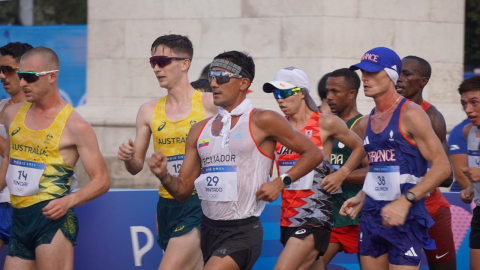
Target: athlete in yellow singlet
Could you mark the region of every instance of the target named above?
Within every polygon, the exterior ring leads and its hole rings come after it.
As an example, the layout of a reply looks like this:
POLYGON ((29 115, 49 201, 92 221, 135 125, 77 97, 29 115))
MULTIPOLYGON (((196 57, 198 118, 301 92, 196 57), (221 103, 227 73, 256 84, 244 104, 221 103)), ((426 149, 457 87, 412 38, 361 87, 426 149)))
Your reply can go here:
POLYGON ((24 269, 73 269, 73 251, 78 231, 78 222, 72 208, 89 202, 108 191, 110 183, 105 162, 100 152, 95 134, 91 126, 62 99, 59 93, 57 82, 60 66, 58 57, 50 48, 39 47, 26 52, 21 58, 18 75, 27 102, 14 104, 6 109, 3 116, 5 127, 8 132, 7 146, 4 159, 0 168, 0 190, 8 184, 13 210, 11 236, 8 255, 4 266, 5 270, 24 269), (92 181, 78 192, 70 193, 71 179, 74 167, 80 156, 85 168, 92 181))
MULTIPOLYGON (((193 47, 191 42, 187 37, 178 35, 166 35, 157 38, 152 45, 150 63, 161 87, 167 89, 168 93, 165 97, 143 104, 139 110, 136 121, 136 135, 135 142, 130 140, 119 147, 118 158, 125 162, 126 168, 133 176, 143 169, 151 134, 153 137, 154 151, 162 150, 168 158, 168 169, 171 174, 178 175, 185 152, 185 144, 187 136, 192 125, 217 113, 218 109, 213 103, 213 97, 211 93, 203 93, 196 91, 189 83, 187 73, 190 67, 193 54, 193 47)), ((200 238, 199 227, 202 215, 200 201, 195 191, 192 197, 187 202, 182 203, 174 199, 162 186, 159 191, 160 195, 157 207, 157 219, 159 232, 158 243, 165 252, 159 269, 203 269, 203 263, 202 254, 200 248, 200 238)))

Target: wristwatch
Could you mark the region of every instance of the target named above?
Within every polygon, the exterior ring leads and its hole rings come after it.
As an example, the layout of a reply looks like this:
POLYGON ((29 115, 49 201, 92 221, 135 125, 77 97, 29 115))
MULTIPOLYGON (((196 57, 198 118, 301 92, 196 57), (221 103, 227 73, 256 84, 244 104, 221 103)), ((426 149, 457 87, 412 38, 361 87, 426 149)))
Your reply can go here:
POLYGON ((413 204, 417 201, 416 198, 415 194, 409 191, 406 194, 405 192, 405 196, 407 200, 408 201, 412 204, 413 204))
POLYGON ((290 175, 286 174, 283 174, 279 177, 283 180, 282 181, 285 186, 289 186, 292 182, 292 179, 290 175))

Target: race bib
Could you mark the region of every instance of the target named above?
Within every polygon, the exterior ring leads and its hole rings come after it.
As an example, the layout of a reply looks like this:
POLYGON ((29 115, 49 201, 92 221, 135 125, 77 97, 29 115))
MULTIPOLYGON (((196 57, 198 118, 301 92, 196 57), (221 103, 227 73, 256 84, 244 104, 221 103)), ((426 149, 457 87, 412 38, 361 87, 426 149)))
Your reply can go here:
POLYGON ((10 202, 10 193, 8 187, 5 187, 4 189, 0 191, 0 203, 9 202, 10 202))
POLYGON ((473 167, 480 168, 480 151, 475 151, 469 150, 468 153, 468 163, 469 167, 473 167))
POLYGON ((401 196, 400 183, 400 171, 399 166, 371 166, 365 180, 363 188, 364 192, 369 196, 375 200, 384 201, 392 201, 397 199, 401 196))
POLYGON ((8 167, 6 178, 7 183, 10 193, 17 196, 29 196, 40 193, 39 184, 42 175, 47 164, 42 163, 11 158, 10 163, 8 167))
MULTIPOLYGON (((298 179, 290 185, 286 187, 285 188, 285 189, 290 190, 308 190, 312 189, 313 182, 314 176, 314 171, 311 171, 306 175, 298 179)), ((293 160, 289 161, 279 161, 279 169, 280 175, 284 174, 291 169, 296 162, 296 160, 293 160)))
POLYGON ((167 169, 170 174, 175 177, 179 176, 178 175, 185 156, 186 155, 180 154, 182 155, 168 156, 167 159, 167 169))
MULTIPOLYGON (((334 173, 340 169, 340 166, 338 165, 330 165, 330 168, 334 170, 333 171, 334 173)), ((335 192, 331 194, 339 194, 343 193, 342 186, 340 186, 338 190, 335 192)))
POLYGON ((237 165, 223 165, 221 166, 211 166, 202 168, 202 172, 200 176, 195 180, 195 187, 197 191, 198 195, 201 200, 212 201, 222 201, 226 202, 231 201, 238 201, 237 184, 237 165))

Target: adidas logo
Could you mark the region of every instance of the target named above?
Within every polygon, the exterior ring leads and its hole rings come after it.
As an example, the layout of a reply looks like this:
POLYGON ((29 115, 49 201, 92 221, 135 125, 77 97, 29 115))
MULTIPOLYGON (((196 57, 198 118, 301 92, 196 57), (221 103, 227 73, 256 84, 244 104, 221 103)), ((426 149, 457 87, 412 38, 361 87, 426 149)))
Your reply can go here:
POLYGON ((398 66, 394 65, 390 67, 395 70, 396 71, 397 71, 397 67, 398 66))
POLYGON ((240 132, 236 134, 233 138, 234 139, 241 139, 242 137, 241 133, 240 132))
POLYGON ((362 144, 367 145, 369 144, 369 140, 367 135, 364 140, 364 143, 362 144))
POLYGON ((418 257, 418 256, 412 246, 405 254, 406 256, 413 257, 418 257))

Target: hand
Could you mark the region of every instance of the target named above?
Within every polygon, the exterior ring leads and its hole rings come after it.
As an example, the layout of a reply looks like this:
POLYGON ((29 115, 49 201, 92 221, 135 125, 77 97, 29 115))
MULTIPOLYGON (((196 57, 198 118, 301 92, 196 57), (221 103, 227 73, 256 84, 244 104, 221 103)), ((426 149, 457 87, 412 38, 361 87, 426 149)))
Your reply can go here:
POLYGON ((325 191, 329 192, 330 193, 335 193, 341 186, 346 176, 343 170, 339 170, 334 173, 326 176, 322 179, 321 185, 325 191))
POLYGON ((282 181, 280 177, 278 177, 274 180, 266 183, 262 185, 258 191, 256 193, 257 199, 266 201, 271 202, 275 201, 279 196, 285 186, 282 181))
POLYGON ((480 180, 480 168, 472 167, 465 167, 467 168, 462 168, 462 170, 466 177, 472 182, 479 182, 480 180))
POLYGON ((69 209, 73 207, 73 196, 75 195, 71 194, 73 195, 68 195, 61 198, 50 201, 42 210, 43 213, 45 217, 52 220, 56 220, 62 217, 66 214, 69 209))
POLYGON ((153 154, 152 155, 148 162, 150 169, 155 176, 161 180, 165 178, 168 173, 167 168, 167 158, 162 151, 158 151, 153 154))
POLYGON ((473 187, 471 184, 468 188, 461 190, 460 195, 461 201, 467 204, 470 204, 472 202, 474 195, 473 191, 473 187))
POLYGON ((406 219, 410 209, 412 205, 409 201, 408 202, 403 194, 399 199, 391 202, 382 208, 381 215, 383 219, 382 224, 389 227, 396 226, 400 226, 404 225, 406 219))
POLYGON ((361 198, 362 197, 357 195, 357 196, 351 198, 344 202, 339 212, 341 216, 350 216, 351 219, 354 220, 360 212, 363 206, 364 201, 365 200, 361 198))
POLYGON ((119 148, 118 153, 117 155, 120 160, 125 161, 129 161, 133 159, 135 152, 134 144, 132 140, 133 139, 129 139, 128 143, 122 143, 122 144, 119 148))

